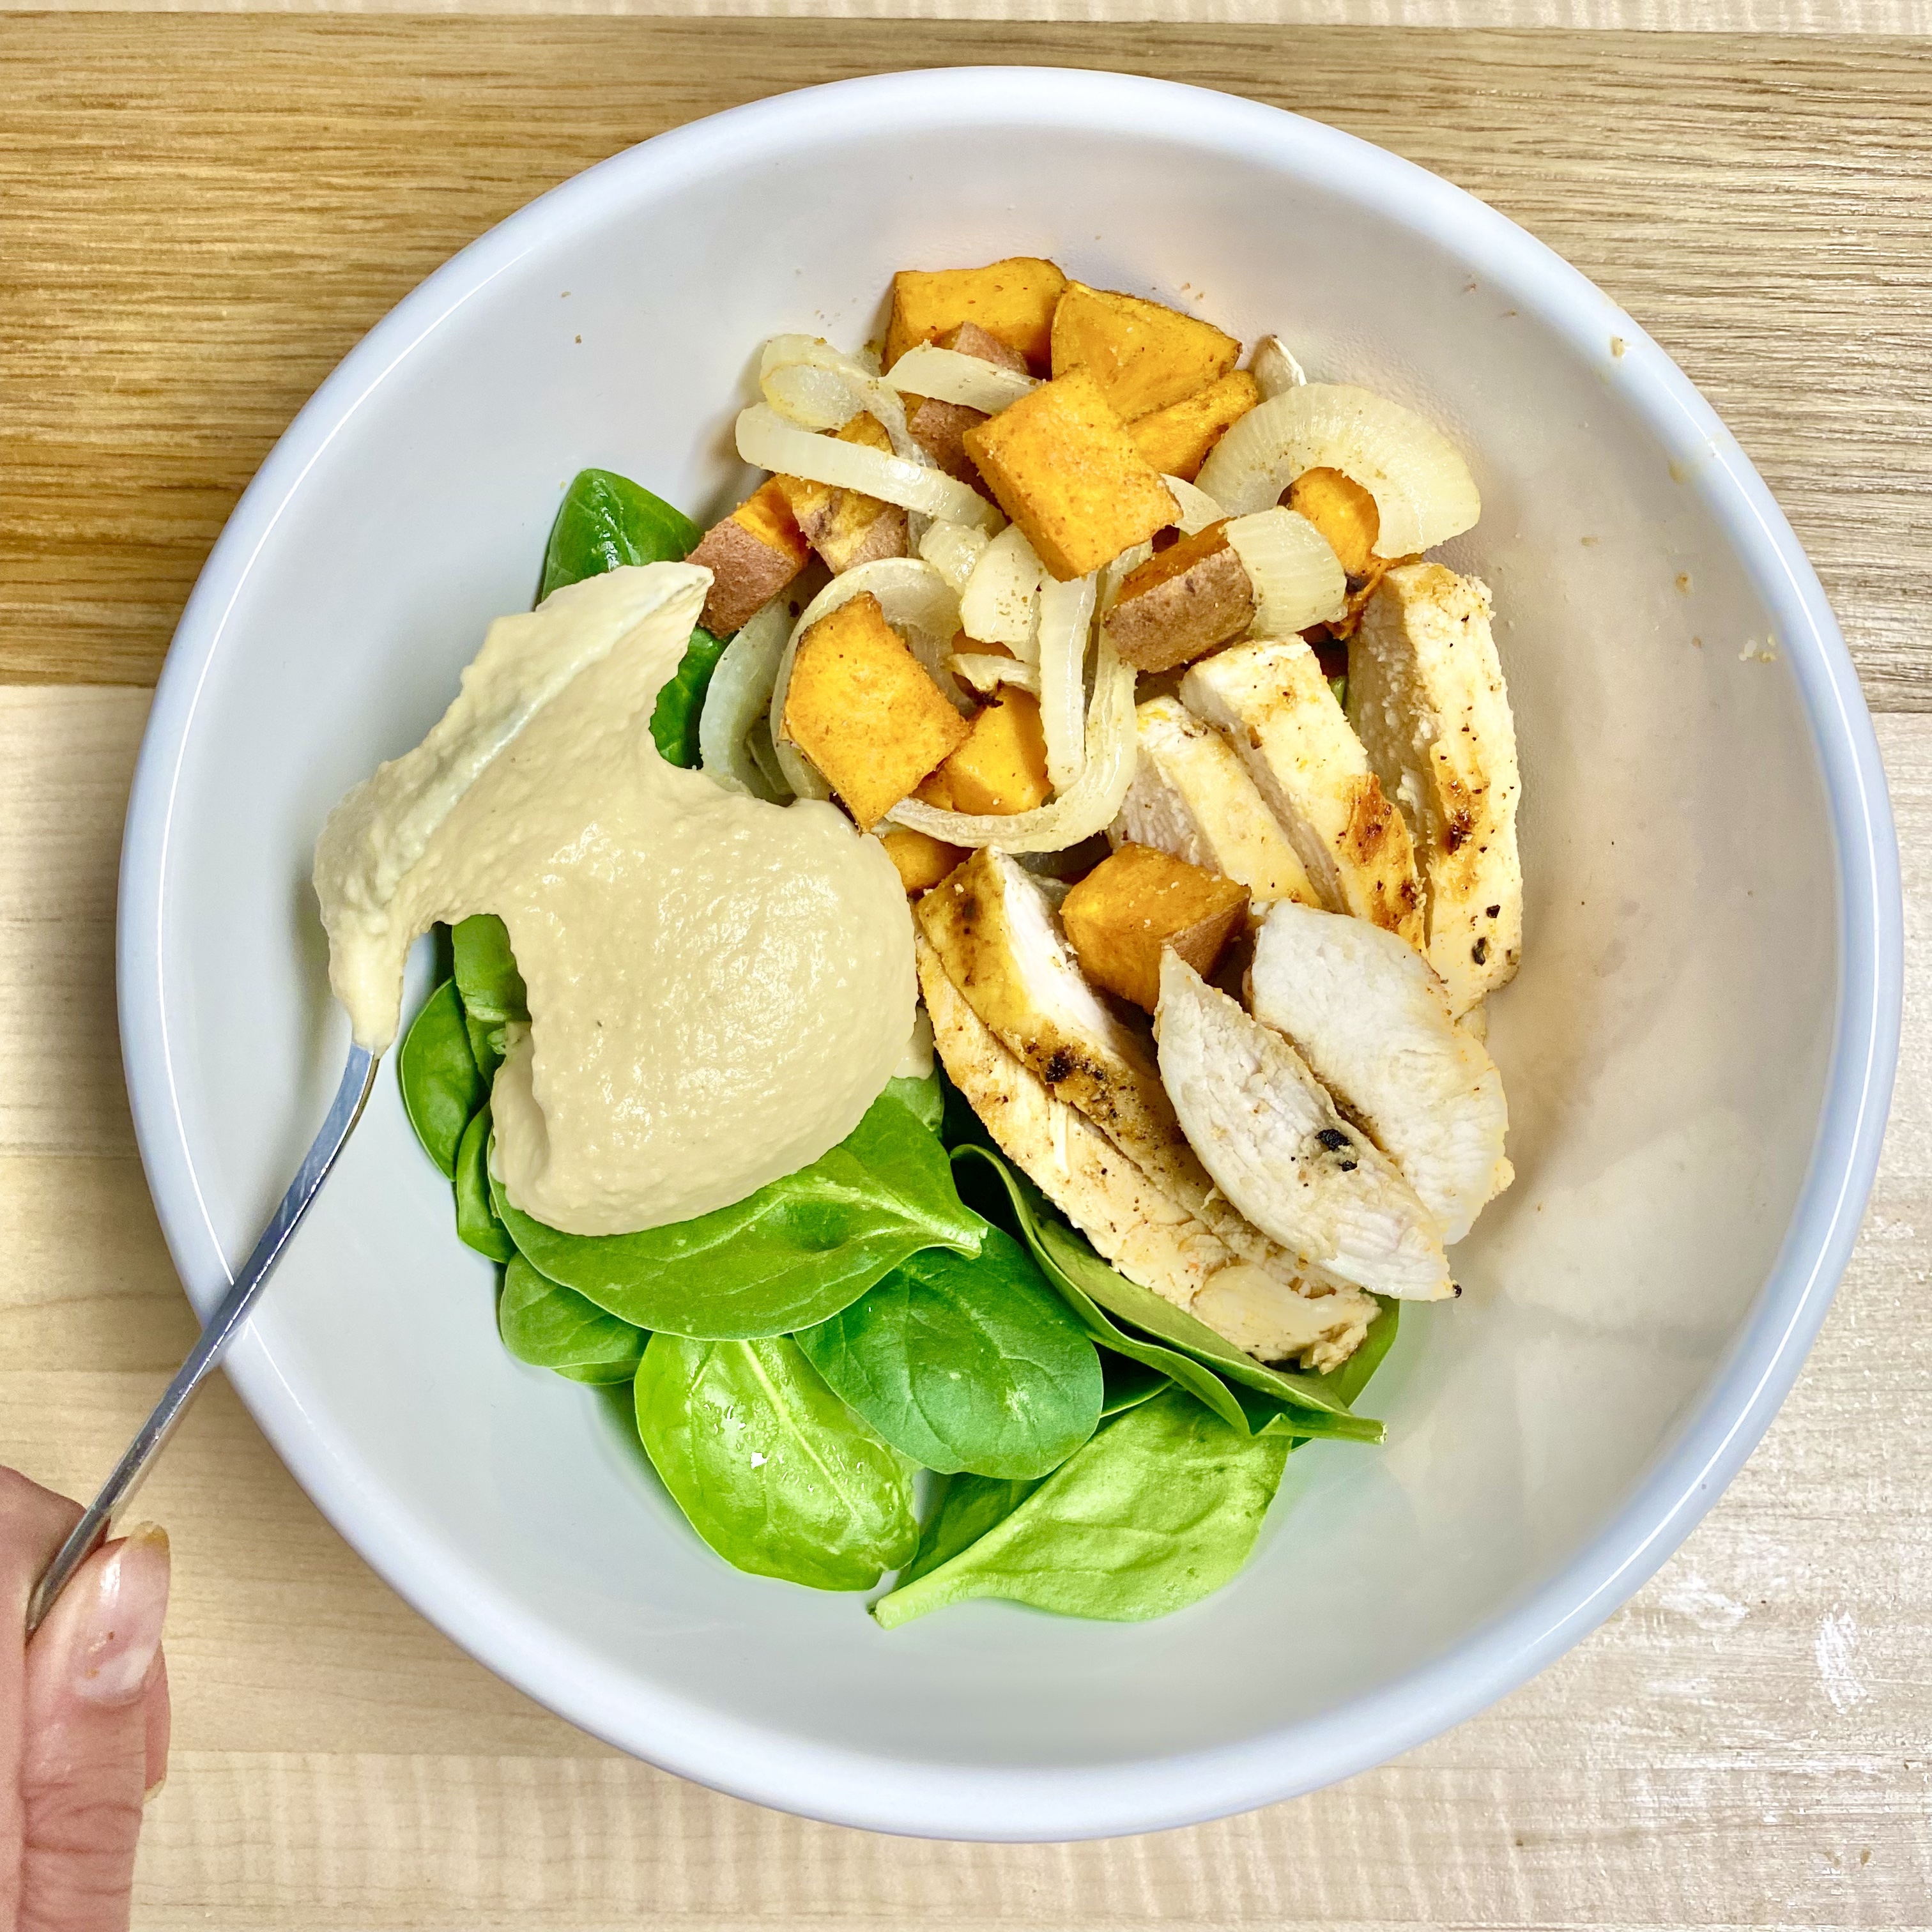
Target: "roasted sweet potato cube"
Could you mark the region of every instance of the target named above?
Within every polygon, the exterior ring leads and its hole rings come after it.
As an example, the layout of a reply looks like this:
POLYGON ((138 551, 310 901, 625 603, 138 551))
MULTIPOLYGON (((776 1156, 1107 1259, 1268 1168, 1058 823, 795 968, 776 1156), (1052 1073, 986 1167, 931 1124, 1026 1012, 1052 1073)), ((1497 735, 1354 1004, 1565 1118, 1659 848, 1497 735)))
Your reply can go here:
POLYGON ((981 268, 933 272, 903 270, 894 276, 890 320, 883 360, 888 370, 907 350, 921 342, 936 343, 964 324, 971 322, 1022 356, 1035 370, 1044 371, 1050 363, 1052 323, 1066 279, 1054 263, 1036 258, 1007 258, 981 268))
MULTIPOLYGON (((908 548, 908 519, 904 508, 862 493, 790 476, 775 478, 802 534, 836 574, 879 558, 906 556, 908 548)), ((837 433, 837 440, 891 453, 892 444, 884 427, 869 414, 861 412, 837 433)))
POLYGON ((1072 888, 1060 908, 1063 926, 1086 975, 1098 986, 1152 1012, 1158 1004, 1160 962, 1163 950, 1169 946, 1204 977, 1210 976, 1228 940, 1244 923, 1250 896, 1244 886, 1148 847, 1125 844, 1072 888))
POLYGON ((1226 541, 1225 519, 1161 550, 1128 574, 1104 622, 1106 632, 1123 660, 1145 671, 1163 671, 1180 666, 1240 635, 1253 620, 1256 606, 1252 584, 1238 554, 1226 541))
POLYGON ((800 641, 785 699, 784 731, 822 775, 863 830, 868 830, 967 739, 969 727, 886 621, 876 596, 865 592, 814 622, 800 641))
POLYGON ((1254 377, 1246 370, 1233 370, 1180 402, 1137 418, 1130 426, 1132 438, 1156 472, 1192 482, 1210 452, 1232 424, 1260 402, 1260 390, 1254 377))
POLYGON ((1228 374, 1240 356, 1240 343, 1210 323, 1154 302, 1070 281, 1055 310, 1052 331, 1052 369, 1056 380, 1078 367, 1090 369, 1110 404, 1128 422, 1181 401, 1228 374))
POLYGON ((712 569, 715 578, 700 620, 716 636, 728 636, 795 578, 810 555, 810 546, 795 520, 782 485, 787 479, 773 478, 705 535, 687 560, 712 569))
POLYGON ((1081 369, 1040 386, 964 435, 964 447, 1002 509, 1021 528, 1049 572, 1061 582, 1085 576, 1177 520, 1179 507, 1102 396, 1090 372, 1081 369))
POLYGON ((967 851, 910 828, 892 826, 878 835, 888 856, 898 873, 908 896, 916 896, 939 884, 968 856, 967 851))
POLYGON ((1314 525, 1335 551, 1345 572, 1352 579, 1368 577, 1376 566, 1375 546, 1379 535, 1379 512, 1373 496, 1342 472, 1331 468, 1316 468, 1306 472, 1291 484, 1282 501, 1314 525))
POLYGON ((1038 700, 1030 693, 1006 686, 974 722, 969 737, 919 789, 917 795, 926 802, 962 813, 1010 815, 1044 804, 1051 794, 1038 700))

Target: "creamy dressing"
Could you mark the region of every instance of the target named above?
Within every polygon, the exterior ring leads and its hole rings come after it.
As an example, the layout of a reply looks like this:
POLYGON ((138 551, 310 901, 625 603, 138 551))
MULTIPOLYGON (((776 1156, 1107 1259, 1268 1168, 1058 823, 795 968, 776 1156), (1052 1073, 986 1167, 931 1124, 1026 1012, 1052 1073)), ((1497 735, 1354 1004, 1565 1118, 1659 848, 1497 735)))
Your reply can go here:
POLYGON ((384 766, 337 806, 317 842, 314 879, 330 943, 330 980, 362 1046, 380 1052, 396 1034, 406 950, 431 924, 488 911, 502 916, 530 996, 530 1027, 512 1030, 491 1096, 497 1173, 512 1204, 550 1226, 583 1235, 629 1232, 681 1220, 728 1204, 814 1160, 850 1132, 899 1065, 914 1024, 912 928, 900 882, 882 847, 826 802, 778 806, 724 790, 700 772, 666 764, 648 729, 658 692, 676 670, 711 580, 700 567, 662 563, 617 570, 556 591, 536 612, 496 620, 448 710, 416 749, 384 766))

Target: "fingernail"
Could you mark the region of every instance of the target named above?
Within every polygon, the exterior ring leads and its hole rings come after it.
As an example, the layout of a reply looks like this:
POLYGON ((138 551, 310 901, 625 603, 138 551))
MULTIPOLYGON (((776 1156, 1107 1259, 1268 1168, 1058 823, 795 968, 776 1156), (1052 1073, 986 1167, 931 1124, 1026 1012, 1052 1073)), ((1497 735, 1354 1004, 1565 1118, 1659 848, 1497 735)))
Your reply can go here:
POLYGON ((158 1526, 143 1522, 132 1527, 100 1568, 94 1586, 94 1599, 86 1608, 74 1647, 74 1691, 88 1702, 105 1706, 123 1706, 140 1695, 160 1648, 166 1605, 170 1576, 170 1548, 166 1533, 158 1526))
POLYGON ((142 1802, 144 1808, 152 1803, 164 1790, 167 1782, 166 1773, 143 1793, 142 1802))

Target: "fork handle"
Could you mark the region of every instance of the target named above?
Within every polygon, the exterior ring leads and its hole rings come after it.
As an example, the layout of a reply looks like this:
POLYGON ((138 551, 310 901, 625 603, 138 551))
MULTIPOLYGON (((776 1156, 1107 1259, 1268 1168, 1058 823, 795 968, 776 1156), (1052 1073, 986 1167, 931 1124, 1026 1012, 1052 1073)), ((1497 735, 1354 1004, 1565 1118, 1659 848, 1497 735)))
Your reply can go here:
POLYGON ((31 1636, 82 1564, 105 1539, 113 1516, 132 1497, 176 1428, 195 1394, 220 1360, 246 1318, 358 1120, 370 1094, 380 1056, 352 1045, 344 1072, 324 1124, 260 1239, 159 1402, 38 1581, 28 1601, 25 1628, 31 1636))

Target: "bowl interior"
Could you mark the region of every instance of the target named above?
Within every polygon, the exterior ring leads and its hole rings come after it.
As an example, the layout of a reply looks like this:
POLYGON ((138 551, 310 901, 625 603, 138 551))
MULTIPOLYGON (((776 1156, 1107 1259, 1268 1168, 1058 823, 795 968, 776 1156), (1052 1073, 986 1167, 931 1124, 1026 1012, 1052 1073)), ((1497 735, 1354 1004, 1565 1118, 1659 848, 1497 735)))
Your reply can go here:
POLYGON ((130 990, 130 1060, 142 1136, 175 1254, 204 1307, 256 1232, 319 1118, 345 1046, 307 876, 313 837, 338 795, 434 721, 494 615, 527 607, 559 492, 585 464, 618 469, 708 518, 742 485, 728 434, 760 340, 784 328, 865 341, 893 269, 1041 253, 1083 279, 1194 308, 1247 339, 1278 330, 1316 377, 1362 382, 1421 408, 1469 455, 1485 510, 1449 558, 1491 584, 1522 748, 1528 922, 1522 976, 1491 1010, 1518 1178, 1457 1255, 1462 1302, 1415 1311, 1365 1406, 1390 1422, 1389 1448, 1304 1449, 1250 1570, 1202 1607, 1144 1627, 1096 1625, 976 1604, 883 1635, 860 1604, 737 1574, 704 1549, 655 1484, 615 1401, 512 1362, 494 1332, 491 1269, 455 1242, 446 1188, 413 1146, 391 1074, 236 1359, 236 1378, 298 1474, 392 1581, 497 1669, 611 1740, 713 1782, 825 1816, 940 1832, 1049 1835, 1171 1822, 1335 1775, 1354 1712, 1564 1576, 1692 1417, 1778 1256, 1810 1156, 1828 1068, 1838 968, 1834 854, 1818 756, 1766 584, 1742 562, 1696 456, 1659 432, 1655 352, 1610 306, 1476 205, 1330 131, 1228 102, 1182 112, 1148 84, 1081 88, 868 82, 830 106, 774 103, 625 157, 517 219, 418 293, 338 376, 266 470, 185 620, 136 808, 166 818, 126 904, 152 930, 158 986, 130 990), (1234 1786, 1187 1774, 1232 1754, 1256 1768, 1234 1786))

